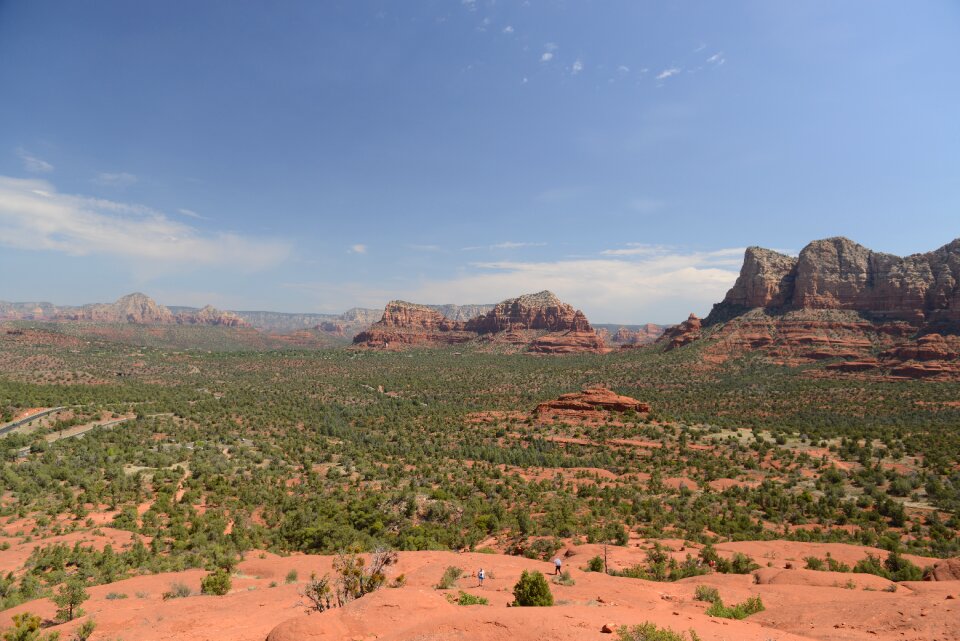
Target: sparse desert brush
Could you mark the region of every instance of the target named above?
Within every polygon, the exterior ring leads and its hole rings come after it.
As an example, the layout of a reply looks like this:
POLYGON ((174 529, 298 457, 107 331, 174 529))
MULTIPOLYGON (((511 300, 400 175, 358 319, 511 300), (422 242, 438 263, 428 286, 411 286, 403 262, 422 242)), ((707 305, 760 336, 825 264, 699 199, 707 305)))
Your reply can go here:
POLYGON ((476 605, 489 605, 489 601, 487 598, 473 595, 460 590, 457 595, 451 594, 447 594, 446 597, 448 601, 454 604, 463 606, 476 605))
POLYGON ((570 574, 569 570, 564 570, 559 576, 555 576, 550 580, 555 584, 569 587, 575 585, 575 581, 570 574))
POLYGON ((629 627, 623 626, 617 629, 617 641, 700 641, 700 638, 694 630, 689 630, 689 637, 685 634, 676 632, 668 628, 661 628, 650 622, 629 627))
POLYGON ((436 586, 436 589, 446 590, 455 587, 457 581, 464 573, 463 569, 455 566, 448 566, 445 570, 440 580, 436 586))
POLYGON ((712 603, 720 598, 719 591, 714 587, 700 584, 696 587, 695 594, 695 599, 699 601, 710 602, 712 603))
POLYGON ((162 594, 163 600, 167 600, 179 598, 183 598, 191 596, 192 592, 190 588, 184 584, 179 582, 175 582, 170 585, 170 589, 162 594))
POLYGON ((756 596, 750 598, 743 602, 727 607, 719 596, 713 601, 711 606, 706 610, 706 614, 714 617, 734 619, 743 619, 753 614, 763 611, 765 608, 760 597, 756 596))

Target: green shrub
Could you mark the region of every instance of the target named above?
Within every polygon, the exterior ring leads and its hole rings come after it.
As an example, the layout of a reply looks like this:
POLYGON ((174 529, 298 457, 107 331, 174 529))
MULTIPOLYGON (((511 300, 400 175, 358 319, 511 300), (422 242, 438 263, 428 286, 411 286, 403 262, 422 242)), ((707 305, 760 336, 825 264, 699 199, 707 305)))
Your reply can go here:
POLYGON ((704 585, 697 585, 695 593, 695 599, 699 601, 710 602, 711 603, 720 599, 719 591, 715 587, 704 585))
POLYGON ((513 588, 513 592, 516 605, 526 607, 552 606, 554 602, 553 597, 548 584, 543 574, 538 571, 527 572, 525 569, 522 573, 520 578, 513 588))
POLYGON ((436 589, 450 589, 455 587, 456 582, 463 574, 463 569, 455 566, 448 566, 436 587, 436 589))
MULTIPOLYGON (((623 626, 617 630, 617 641, 688 641, 685 635, 666 628, 660 628, 650 622, 639 625, 635 625, 631 627, 623 626)), ((689 641, 700 641, 700 638, 695 631, 691 629, 689 633, 690 634, 689 641)))
POLYGON ((472 595, 461 590, 460 590, 456 596, 449 594, 447 596, 448 601, 454 604, 463 606, 476 605, 489 605, 488 599, 483 597, 472 595))
POLYGON ((813 556, 805 557, 805 569, 811 570, 822 571, 825 569, 825 564, 823 560, 813 556))
POLYGON ((298 571, 295 569, 291 569, 286 575, 285 579, 285 583, 290 584, 297 582, 298 578, 298 571))
POLYGON ((201 594, 221 596, 226 595, 230 591, 232 584, 230 575, 226 570, 222 568, 210 573, 201 580, 201 594))
POLYGON ((586 570, 592 572, 604 572, 605 566, 603 558, 598 555, 589 560, 587 566, 586 570))
POLYGON ((128 598, 128 595, 125 593, 115 592, 111 592, 106 595, 106 600, 119 600, 128 598))
POLYGON ((759 596, 752 597, 741 603, 730 606, 725 606, 719 596, 706 611, 709 616, 732 619, 743 619, 753 614, 763 611, 765 608, 759 596))
POLYGON ((175 582, 170 585, 170 590, 162 594, 162 600, 168 600, 178 598, 183 598, 191 596, 192 592, 190 588, 184 584, 179 582, 175 582))

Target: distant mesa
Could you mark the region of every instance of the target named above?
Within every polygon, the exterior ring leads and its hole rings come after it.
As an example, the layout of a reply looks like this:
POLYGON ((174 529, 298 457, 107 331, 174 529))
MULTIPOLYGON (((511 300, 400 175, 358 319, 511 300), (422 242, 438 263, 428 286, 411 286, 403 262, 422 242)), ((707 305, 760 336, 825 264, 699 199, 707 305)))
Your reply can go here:
POLYGON ((505 300, 467 320, 453 320, 440 312, 437 307, 399 301, 388 303, 380 320, 354 338, 354 343, 361 346, 385 348, 412 345, 453 345, 478 340, 526 348, 535 353, 599 352, 605 349, 604 344, 582 312, 563 302, 551 292, 544 291, 505 300))
POLYGON ((628 327, 622 326, 617 328, 610 339, 610 342, 618 345, 622 348, 629 348, 652 344, 658 340, 667 328, 666 326, 649 323, 641 326, 628 327))
POLYGON ((697 328, 692 316, 686 323, 667 331, 661 340, 669 348, 677 348, 705 338, 704 356, 717 361, 752 351, 760 351, 776 362, 793 365, 830 360, 826 372, 853 374, 874 373, 893 378, 960 378, 960 238, 932 252, 903 257, 875 252, 843 237, 810 242, 796 258, 758 247, 747 248, 737 282, 697 328))

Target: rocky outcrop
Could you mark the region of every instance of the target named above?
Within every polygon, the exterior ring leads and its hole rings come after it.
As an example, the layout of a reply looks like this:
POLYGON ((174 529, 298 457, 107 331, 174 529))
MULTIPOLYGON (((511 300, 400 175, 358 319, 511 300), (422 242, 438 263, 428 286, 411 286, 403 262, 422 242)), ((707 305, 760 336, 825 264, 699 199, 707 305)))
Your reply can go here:
POLYGON ((960 557, 955 557, 941 560, 936 562, 925 574, 923 578, 928 581, 960 581, 960 557))
POLYGON ((579 331, 594 331, 582 312, 563 302, 554 293, 547 291, 542 291, 535 294, 530 294, 502 301, 486 314, 467 321, 466 329, 482 334, 516 330, 579 331))
POLYGON ((691 313, 686 321, 678 325, 668 328, 663 332, 662 339, 667 342, 668 349, 672 349, 680 347, 692 342, 699 338, 701 334, 702 322, 694 313, 691 313))
POLYGON ((579 331, 574 330, 567 332, 552 332, 536 338, 530 343, 529 351, 534 353, 553 354, 563 354, 589 352, 602 352, 606 348, 603 340, 595 331, 579 331))
POLYGON ((123 297, 113 303, 103 304, 90 304, 77 308, 60 310, 55 313, 51 320, 85 321, 107 323, 162 324, 175 323, 175 317, 170 310, 142 293, 137 292, 123 297))
POLYGON ((745 254, 744 263, 736 283, 706 319, 707 326, 723 321, 747 309, 760 307, 768 309, 839 309, 859 312, 877 320, 904 320, 919 326, 928 323, 960 323, 960 238, 933 252, 903 257, 872 251, 846 238, 838 237, 810 242, 796 259, 768 250, 749 248, 745 254))
POLYGON ((782 307, 788 304, 792 296, 796 277, 797 259, 761 247, 751 247, 746 250, 743 265, 738 279, 726 296, 724 303, 733 308, 747 309, 757 307, 782 307))
POLYGON ((447 319, 440 312, 423 305, 396 300, 387 304, 380 320, 369 328, 354 337, 354 344, 370 347, 386 347, 404 345, 433 344, 453 344, 464 343, 477 335, 464 330, 464 323, 447 319))
POLYGON ((533 413, 534 417, 541 421, 555 421, 560 420, 580 422, 591 421, 605 417, 612 412, 622 412, 633 411, 639 413, 647 413, 651 410, 649 404, 637 400, 630 397, 619 395, 609 389, 602 387, 588 387, 579 392, 564 394, 553 400, 541 403, 536 407, 533 413))
POLYGON ((208 305, 194 313, 186 312, 181 312, 176 315, 175 319, 178 324, 189 325, 202 325, 232 327, 249 327, 249 324, 233 312, 225 312, 208 305))
POLYGON ((665 326, 649 323, 641 326, 626 327, 622 326, 618 327, 610 339, 610 342, 624 347, 631 347, 645 345, 653 343, 663 334, 666 328, 665 326))
POLYGON ((380 320, 354 338, 354 343, 361 346, 389 348, 407 345, 458 344, 479 338, 490 344, 525 347, 534 353, 559 354, 605 350, 603 339, 595 332, 582 312, 559 300, 554 294, 545 291, 506 300, 490 308, 486 313, 466 321, 454 320, 438 311, 438 306, 421 305, 402 301, 392 301, 388 303, 380 320))

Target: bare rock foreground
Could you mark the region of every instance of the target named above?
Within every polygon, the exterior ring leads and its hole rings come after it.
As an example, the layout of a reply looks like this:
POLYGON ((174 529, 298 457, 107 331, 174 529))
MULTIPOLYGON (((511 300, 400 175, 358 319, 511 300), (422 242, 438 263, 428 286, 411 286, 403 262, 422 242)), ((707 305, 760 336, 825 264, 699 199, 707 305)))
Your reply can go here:
MULTIPOLYGON (((495 554, 436 552, 402 552, 390 576, 405 575, 407 584, 399 588, 385 588, 340 608, 321 613, 306 614, 298 593, 313 572, 319 575, 331 571, 332 557, 295 555, 286 558, 252 551, 236 570, 231 593, 225 596, 193 596, 163 601, 162 594, 175 582, 182 582, 198 594, 202 570, 138 577, 89 589, 92 598, 83 606, 99 625, 93 639, 219 641, 308 641, 358 639, 435 641, 457 639, 498 641, 612 639, 601 628, 650 622, 682 633, 692 629, 705 641, 895 640, 952 641, 960 637, 960 580, 895 583, 872 575, 796 570, 804 556, 827 556, 849 563, 879 550, 851 545, 770 541, 718 544, 720 553, 745 552, 765 566, 751 575, 707 575, 665 584, 583 571, 588 559, 603 552, 599 545, 568 547, 565 565, 576 582, 572 587, 550 583, 557 605, 543 608, 511 608, 512 587, 524 569, 552 573, 551 563, 495 554), (697 585, 715 586, 727 604, 760 595, 767 610, 741 621, 706 616, 707 604, 694 599, 697 585), (450 592, 434 587, 448 565, 463 568, 466 574, 450 592), (460 606, 449 603, 445 596, 458 590, 489 599, 489 606, 460 606), (482 566, 488 577, 481 589, 473 575, 482 566), (290 570, 297 570, 298 581, 288 584, 284 580, 290 570)), ((644 560, 645 547, 610 547, 610 567, 625 567, 644 560)), ((28 603, 3 613, 0 625, 8 625, 11 615, 27 609, 49 619, 56 608, 47 600, 28 603)), ((55 627, 67 638, 80 621, 55 627)), ((666 541, 680 558, 680 541, 666 541)), ((914 562, 929 565, 935 560, 911 557, 914 562)))

